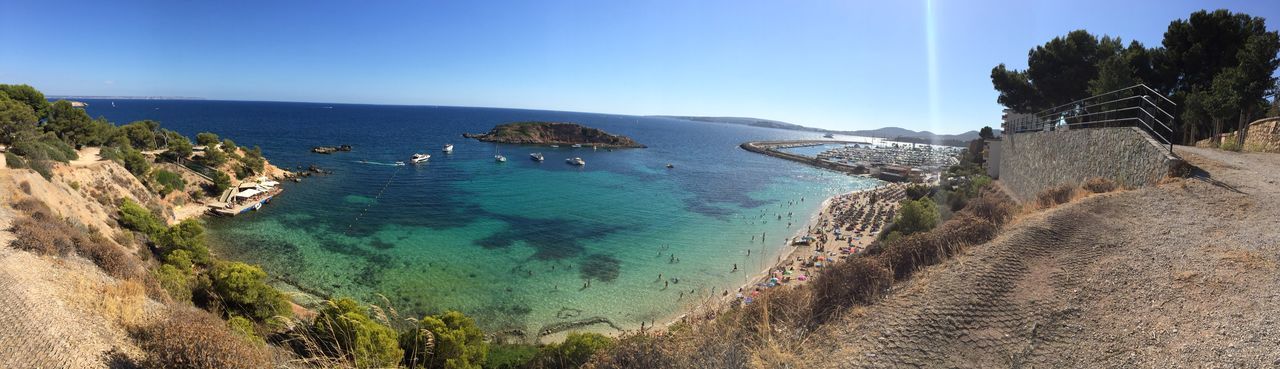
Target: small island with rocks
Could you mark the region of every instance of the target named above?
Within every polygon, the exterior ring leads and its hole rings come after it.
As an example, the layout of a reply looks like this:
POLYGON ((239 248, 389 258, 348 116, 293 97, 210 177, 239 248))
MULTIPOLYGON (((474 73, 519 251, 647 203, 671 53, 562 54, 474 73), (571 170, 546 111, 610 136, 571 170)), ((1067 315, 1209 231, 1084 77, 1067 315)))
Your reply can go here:
POLYGON ((464 133, 463 137, 476 139, 483 142, 518 144, 551 145, 588 145, 609 148, 645 148, 646 146, 638 143, 627 136, 613 135, 599 129, 588 127, 573 123, 555 122, 534 122, 521 122, 509 123, 496 126, 487 133, 478 134, 464 133))

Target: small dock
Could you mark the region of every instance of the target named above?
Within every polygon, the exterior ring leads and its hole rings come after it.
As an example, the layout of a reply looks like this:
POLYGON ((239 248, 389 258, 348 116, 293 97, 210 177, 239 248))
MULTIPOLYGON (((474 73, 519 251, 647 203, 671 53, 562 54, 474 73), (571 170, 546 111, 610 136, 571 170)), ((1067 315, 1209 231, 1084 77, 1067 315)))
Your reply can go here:
POLYGON ((223 216, 234 216, 257 210, 284 191, 279 186, 279 182, 260 178, 256 181, 244 182, 231 191, 230 195, 225 197, 225 201, 210 203, 209 210, 212 214, 223 216))

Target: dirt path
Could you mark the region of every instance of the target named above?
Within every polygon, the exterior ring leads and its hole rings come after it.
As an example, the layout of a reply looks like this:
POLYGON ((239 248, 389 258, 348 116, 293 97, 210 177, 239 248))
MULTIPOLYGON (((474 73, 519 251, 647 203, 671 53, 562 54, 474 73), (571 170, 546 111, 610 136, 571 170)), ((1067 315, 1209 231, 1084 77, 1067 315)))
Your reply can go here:
POLYGON ((1007 227, 1001 237, 947 263, 923 271, 878 304, 833 326, 820 341, 837 344, 814 347, 815 367, 1276 367, 1280 360, 1280 271, 1280 155, 1227 153, 1204 149, 1178 148, 1179 155, 1202 169, 1197 178, 1175 181, 1157 187, 1098 196, 1028 216, 1007 227))

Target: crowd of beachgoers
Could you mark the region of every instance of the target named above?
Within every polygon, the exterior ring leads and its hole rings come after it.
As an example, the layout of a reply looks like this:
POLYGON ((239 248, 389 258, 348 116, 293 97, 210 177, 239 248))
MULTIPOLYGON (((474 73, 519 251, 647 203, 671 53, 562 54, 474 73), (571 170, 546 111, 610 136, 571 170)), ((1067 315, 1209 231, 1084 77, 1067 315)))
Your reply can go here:
MULTIPOLYGON (((749 304, 766 289, 800 285, 810 280, 823 269, 866 250, 893 219, 898 209, 900 201, 906 198, 906 184, 891 183, 879 187, 837 195, 826 200, 818 213, 805 228, 794 237, 787 240, 787 247, 774 266, 765 271, 735 292, 726 290, 714 294, 713 298, 695 308, 688 314, 681 316, 677 321, 713 318, 723 304, 749 304)), ((736 263, 733 270, 738 271, 736 263)), ((757 241, 754 235, 752 241, 757 241)))

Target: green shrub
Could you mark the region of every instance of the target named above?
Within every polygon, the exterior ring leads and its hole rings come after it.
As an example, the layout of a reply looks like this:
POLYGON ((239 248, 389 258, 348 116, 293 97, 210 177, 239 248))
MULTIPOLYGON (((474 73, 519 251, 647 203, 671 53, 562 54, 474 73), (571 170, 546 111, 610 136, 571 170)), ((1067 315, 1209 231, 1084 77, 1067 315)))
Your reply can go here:
POLYGON ((238 151, 238 147, 235 142, 230 139, 224 138, 222 142, 222 149, 228 152, 234 152, 238 151))
POLYGON ((253 174, 259 174, 263 173, 265 164, 265 160, 260 156, 247 155, 240 160, 248 170, 253 174))
POLYGON ((893 230, 897 231, 904 235, 910 235, 916 233, 930 230, 938 224, 939 220, 939 213, 936 204, 929 198, 923 198, 918 200, 907 200, 903 201, 893 224, 893 230))
POLYGON ((181 251, 191 264, 208 265, 211 259, 206 242, 205 228, 197 219, 188 219, 164 230, 162 234, 157 238, 156 242, 165 258, 166 262, 174 258, 173 254, 181 251))
POLYGON ((405 364, 412 368, 422 367, 429 368, 444 368, 455 369, 480 368, 485 361, 488 351, 488 345, 484 340, 483 332, 477 327, 474 320, 457 311, 449 311, 442 314, 427 316, 420 320, 416 328, 401 335, 400 343, 405 353, 405 364))
POLYGON ((1237 152, 1241 151, 1241 146, 1233 139, 1230 140, 1224 139, 1222 143, 1220 144, 1219 149, 1226 151, 1232 151, 1237 152))
POLYGON ((247 340, 261 346, 265 346, 265 340, 257 335, 255 331, 253 322, 248 319, 241 316, 231 316, 227 321, 228 328, 233 332, 237 333, 247 340))
POLYGON ((196 143, 199 145, 209 146, 211 147, 219 143, 219 138, 216 134, 208 132, 201 132, 196 135, 196 143))
POLYGON ((589 360, 595 353, 612 347, 615 343, 614 339, 595 333, 570 332, 564 342, 544 346, 539 352, 535 360, 537 366, 543 368, 566 369, 578 368, 589 360))
POLYGON ((99 155, 102 159, 107 160, 113 161, 119 163, 123 163, 123 154, 121 149, 117 147, 102 147, 100 151, 99 155))
POLYGON ((253 174, 249 169, 242 165, 234 165, 234 171, 236 179, 240 179, 242 180, 249 177, 253 174))
POLYGON ((153 276, 157 281, 174 301, 184 302, 189 303, 192 299, 192 276, 189 270, 185 271, 179 267, 169 264, 164 264, 152 272, 153 276))
POLYGON ((4 157, 5 155, 6 163, 7 167, 12 168, 19 169, 27 167, 24 160, 19 156, 11 152, 5 152, 4 157))
POLYGON ((256 266, 238 262, 223 262, 215 265, 209 274, 210 287, 213 293, 229 313, 248 317, 258 321, 263 321, 276 316, 291 316, 291 310, 288 301, 283 294, 266 283, 266 273, 256 266))
POLYGON ((529 367, 531 363, 537 356, 540 350, 539 346, 524 344, 497 344, 491 346, 488 355, 484 364, 484 368, 489 369, 520 369, 529 367))
POLYGON ((206 147, 205 153, 201 159, 201 162, 205 165, 212 168, 219 168, 227 162, 227 155, 221 150, 214 146, 206 147))
POLYGON ((145 176, 150 169, 150 163, 144 155, 140 151, 129 148, 122 149, 121 157, 124 167, 137 177, 142 178, 145 176))
POLYGON ((125 228, 145 234, 152 238, 156 238, 163 233, 166 228, 156 215, 147 209, 127 198, 124 198, 119 208, 120 222, 125 228))
POLYGON ((313 331, 320 348, 328 355, 350 361, 356 368, 373 368, 394 367, 405 357, 397 340, 397 332, 387 325, 370 318, 367 310, 350 298, 342 298, 337 300, 328 300, 313 322, 313 331))
POLYGON ((206 312, 191 307, 171 312, 164 320, 140 330, 137 335, 139 346, 146 355, 142 368, 266 368, 271 367, 270 356, 263 347, 254 344, 229 329, 226 323, 206 312))
POLYGON ((153 178, 155 182, 161 185, 160 195, 163 197, 175 190, 180 190, 185 187, 186 183, 182 176, 176 173, 166 170, 158 169, 153 172, 153 178))
POLYGON ((209 188, 209 192, 211 196, 221 196, 221 194, 231 187, 232 184, 230 176, 219 170, 213 172, 212 178, 213 180, 212 184, 209 188))

